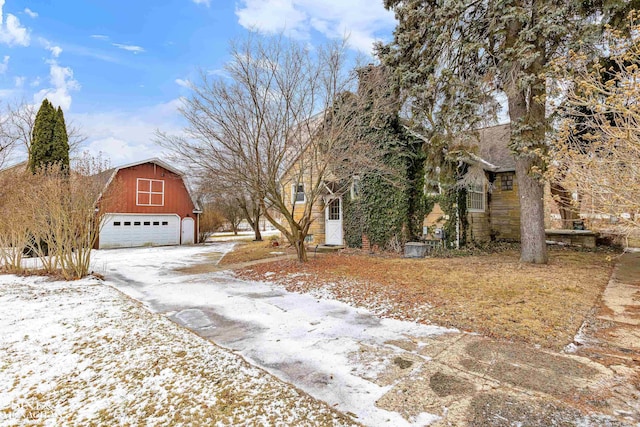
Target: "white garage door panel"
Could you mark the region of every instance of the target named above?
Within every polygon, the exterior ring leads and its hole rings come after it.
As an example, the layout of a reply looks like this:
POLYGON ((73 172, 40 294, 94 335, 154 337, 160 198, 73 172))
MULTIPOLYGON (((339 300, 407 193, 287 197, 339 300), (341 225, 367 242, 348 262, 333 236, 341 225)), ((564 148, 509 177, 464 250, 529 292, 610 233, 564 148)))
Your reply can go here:
POLYGON ((103 219, 103 225, 100 231, 99 244, 99 248, 133 247, 151 245, 178 245, 180 242, 180 218, 176 215, 134 215, 110 214, 103 219))

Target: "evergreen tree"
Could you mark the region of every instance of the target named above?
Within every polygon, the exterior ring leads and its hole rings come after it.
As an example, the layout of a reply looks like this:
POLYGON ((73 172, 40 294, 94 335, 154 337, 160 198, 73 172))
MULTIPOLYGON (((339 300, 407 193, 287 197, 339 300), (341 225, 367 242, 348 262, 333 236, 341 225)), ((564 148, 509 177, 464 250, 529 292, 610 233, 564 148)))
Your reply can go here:
POLYGON ((49 163, 48 160, 51 150, 55 125, 56 112, 51 103, 46 99, 44 99, 38 111, 34 122, 32 142, 29 155, 29 167, 33 174, 41 167, 49 163))
POLYGON ((506 97, 511 125, 511 147, 516 157, 516 172, 521 199, 521 262, 547 263, 547 255, 544 228, 544 183, 542 179, 547 148, 544 135, 548 125, 545 107, 548 86, 545 76, 552 61, 570 48, 588 50, 596 46, 602 24, 614 19, 629 3, 615 0, 585 1, 541 1, 507 0, 480 2, 473 0, 453 0, 419 1, 385 0, 385 6, 395 12, 398 23, 392 44, 379 47, 379 53, 384 62, 393 68, 398 80, 408 96, 416 125, 429 128, 437 134, 462 135, 465 130, 476 129, 488 118, 493 118, 498 107, 496 94, 506 97))
POLYGON ((55 123, 53 135, 52 150, 50 157, 50 161, 59 163, 63 169, 69 169, 69 149, 68 136, 64 116, 62 109, 58 107, 55 118, 55 123))

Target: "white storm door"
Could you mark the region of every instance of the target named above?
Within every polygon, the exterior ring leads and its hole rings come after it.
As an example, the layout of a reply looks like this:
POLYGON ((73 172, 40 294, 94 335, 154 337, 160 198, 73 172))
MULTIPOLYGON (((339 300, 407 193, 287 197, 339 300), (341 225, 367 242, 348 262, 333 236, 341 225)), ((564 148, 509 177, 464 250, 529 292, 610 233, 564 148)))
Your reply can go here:
POLYGON ((325 209, 325 245, 343 245, 342 202, 341 197, 335 197, 337 198, 332 198, 327 201, 325 209))

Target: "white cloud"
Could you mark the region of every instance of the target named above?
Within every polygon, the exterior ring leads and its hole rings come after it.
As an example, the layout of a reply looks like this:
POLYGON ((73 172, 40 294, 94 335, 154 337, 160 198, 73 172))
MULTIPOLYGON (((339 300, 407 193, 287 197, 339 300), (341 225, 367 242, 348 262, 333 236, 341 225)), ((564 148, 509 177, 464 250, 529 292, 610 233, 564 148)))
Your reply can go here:
POLYGON ((39 76, 32 81, 31 80, 30 86, 32 87, 36 87, 40 86, 41 82, 41 80, 39 76))
POLYGON ((116 43, 112 43, 112 45, 118 48, 128 51, 132 52, 135 54, 145 52, 145 48, 136 45, 132 45, 116 43))
POLYGON ((57 58, 62 52, 62 48, 58 46, 53 45, 50 41, 41 37, 39 39, 40 43, 44 46, 44 48, 51 52, 53 58, 57 58))
POLYGON ((26 8, 25 7, 24 11, 28 16, 32 18, 36 18, 38 17, 38 13, 31 10, 32 9, 26 8))
POLYGON ((19 20, 14 14, 6 14, 6 20, 3 14, 3 9, 5 0, 0 0, 0 42, 12 46, 17 45, 28 46, 30 42, 29 30, 21 25, 19 20))
POLYGON ((155 133, 158 129, 172 134, 181 133, 183 125, 182 118, 178 110, 182 100, 176 98, 166 103, 138 109, 134 111, 119 111, 92 113, 72 114, 71 118, 89 138, 80 149, 89 151, 93 156, 101 152, 108 158, 113 166, 126 164, 153 157, 164 157, 167 153, 154 142, 155 133))
POLYGON ((175 79, 175 83, 182 87, 187 88, 191 88, 191 84, 193 84, 187 79, 181 79, 177 78, 179 79, 175 79))
POLYGON ((207 7, 211 6, 210 5, 210 0, 192 0, 193 2, 194 3, 200 5, 205 5, 207 7))
POLYGON ((16 88, 22 88, 24 85, 25 80, 26 82, 26 77, 22 76, 18 76, 14 77, 14 83, 16 88))
POLYGON ((93 35, 90 36, 90 37, 95 39, 102 40, 106 41, 109 40, 109 37, 105 35, 95 34, 93 35))
POLYGON ((34 101, 37 103, 42 101, 42 99, 47 98, 55 105, 59 106, 65 111, 69 110, 72 101, 71 92, 80 89, 80 85, 73 77, 73 72, 71 68, 61 66, 54 60, 48 61, 50 68, 50 82, 53 87, 42 89, 34 95, 34 101))
POLYGON ((10 57, 11 56, 5 55, 2 62, 0 62, 0 75, 6 73, 6 72, 8 69, 8 65, 10 57))
POLYGON ((350 47, 366 53, 371 53, 374 41, 379 40, 380 34, 389 35, 396 24, 393 12, 385 10, 381 2, 373 2, 369 0, 326 0, 322 1, 312 0, 241 0, 236 10, 240 25, 249 29, 254 29, 271 34, 283 31, 290 36, 305 40, 310 39, 314 31, 332 39, 338 39, 348 36, 350 47))

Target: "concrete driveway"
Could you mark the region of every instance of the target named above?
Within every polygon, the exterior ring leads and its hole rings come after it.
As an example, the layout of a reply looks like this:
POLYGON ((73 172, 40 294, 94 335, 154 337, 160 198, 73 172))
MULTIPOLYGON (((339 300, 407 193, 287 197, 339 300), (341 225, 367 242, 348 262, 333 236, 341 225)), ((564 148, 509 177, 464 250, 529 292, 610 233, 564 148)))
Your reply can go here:
POLYGON ((290 293, 272 284, 240 281, 227 271, 192 274, 180 273, 179 268, 212 261, 233 247, 227 243, 188 248, 164 248, 172 261, 159 264, 143 249, 110 253, 110 264, 102 266, 107 282, 146 305, 151 310, 163 314, 199 335, 241 355, 249 361, 367 425, 376 426, 428 425, 527 426, 572 425, 615 426, 640 425, 639 395, 637 385, 628 380, 639 372, 634 359, 602 363, 571 353, 559 354, 517 344, 499 342, 475 335, 438 327, 378 318, 365 310, 313 295, 290 293))

